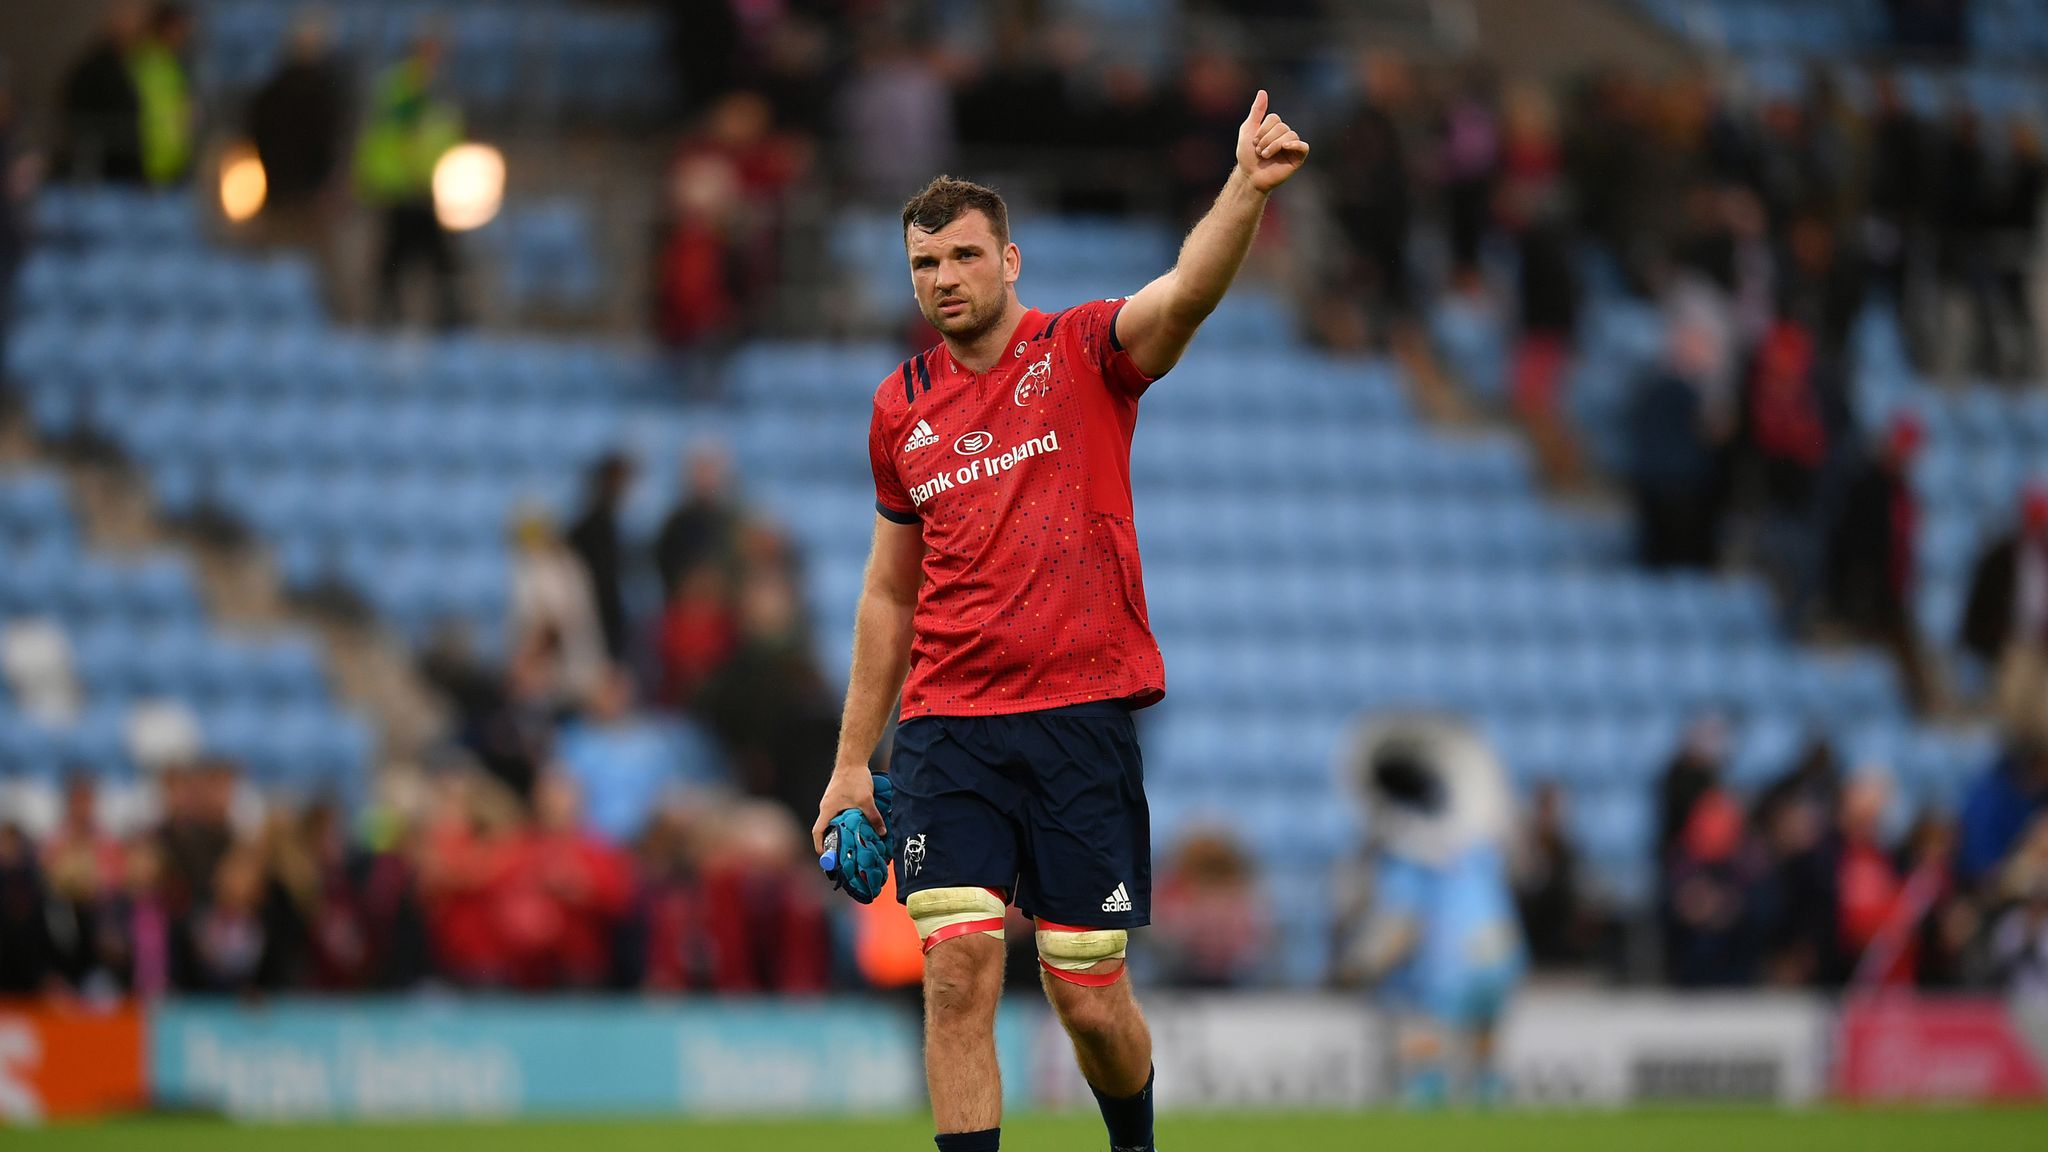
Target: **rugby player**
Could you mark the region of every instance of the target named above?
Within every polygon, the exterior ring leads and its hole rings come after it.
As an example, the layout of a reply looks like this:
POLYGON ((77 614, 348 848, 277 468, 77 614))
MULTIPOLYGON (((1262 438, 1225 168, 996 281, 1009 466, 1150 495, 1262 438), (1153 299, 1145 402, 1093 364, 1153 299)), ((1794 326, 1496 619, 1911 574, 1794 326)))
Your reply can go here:
POLYGON ((903 233, 916 304, 944 339, 891 373, 875 392, 869 444, 878 504, 872 547, 861 595, 835 772, 822 798, 813 840, 823 853, 828 826, 850 808, 889 836, 897 890, 925 944, 926 1070, 941 1152, 991 1152, 998 1148, 1002 1094, 993 1032, 1003 973, 1005 907, 1013 903, 1033 921, 1045 989, 1097 1099, 1115 1152, 1153 1150, 1152 1040, 1124 974, 1128 930, 1149 922, 1150 824, 1132 713, 1164 695, 1163 659, 1149 628, 1132 516, 1130 449, 1140 397, 1173 366, 1226 292, 1251 245, 1269 195, 1301 168, 1310 148, 1258 93, 1237 136, 1233 168, 1212 207, 1186 237, 1175 266, 1131 296, 1046 313, 1023 305, 1016 289, 1023 268, 1002 198, 992 189, 942 175, 904 206, 903 233), (886 823, 867 763, 901 694, 886 823))

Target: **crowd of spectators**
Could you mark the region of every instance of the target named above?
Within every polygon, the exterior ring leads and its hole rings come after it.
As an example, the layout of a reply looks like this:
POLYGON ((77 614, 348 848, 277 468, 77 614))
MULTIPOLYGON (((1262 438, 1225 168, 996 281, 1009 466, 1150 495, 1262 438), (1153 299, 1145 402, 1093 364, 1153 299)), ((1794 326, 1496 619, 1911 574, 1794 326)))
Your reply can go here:
POLYGON ((2042 985, 2048 962, 2048 745, 2036 734, 2019 736, 1964 792, 1959 815, 1924 809, 1903 830, 1895 827, 1894 783, 1880 765, 1845 768, 1828 741, 1816 740, 1778 777, 1750 798, 1737 795, 1725 778, 1726 726, 1710 717, 1699 724, 1658 782, 1658 924, 1666 976, 1680 988, 1756 986, 1956 989, 2042 985))
POLYGON ((577 781, 556 770, 537 780, 530 803, 481 772, 449 771, 408 801, 381 806, 358 828, 329 803, 259 806, 226 761, 198 761, 161 772, 161 815, 119 836, 110 834, 92 778, 72 781, 57 828, 38 845, 11 821, 0 830, 0 993, 94 996, 175 994, 252 995, 284 991, 396 991, 435 987, 514 991, 628 989, 717 993, 812 992, 861 980, 857 970, 834 949, 824 887, 810 874, 796 825, 774 804, 706 792, 672 798, 629 841, 612 840, 583 817, 577 781))

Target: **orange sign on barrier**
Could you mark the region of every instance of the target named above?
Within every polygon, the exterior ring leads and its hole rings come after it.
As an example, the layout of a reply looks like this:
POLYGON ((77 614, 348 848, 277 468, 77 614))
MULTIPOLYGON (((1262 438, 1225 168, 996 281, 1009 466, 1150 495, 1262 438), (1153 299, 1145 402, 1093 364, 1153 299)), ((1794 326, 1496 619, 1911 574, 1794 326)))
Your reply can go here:
POLYGON ((133 1004, 104 1010, 35 1002, 0 1004, 0 1124, 33 1122, 47 1118, 97 1115, 136 1109, 146 1104, 143 1015, 133 1004))

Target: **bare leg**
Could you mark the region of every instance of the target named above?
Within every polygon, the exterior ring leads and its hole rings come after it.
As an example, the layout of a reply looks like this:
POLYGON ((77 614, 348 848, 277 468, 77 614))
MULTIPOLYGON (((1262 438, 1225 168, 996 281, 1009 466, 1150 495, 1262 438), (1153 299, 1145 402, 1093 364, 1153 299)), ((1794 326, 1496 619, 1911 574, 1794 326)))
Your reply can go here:
POLYGON ((1072 1041, 1080 1069, 1089 1084, 1105 1096, 1124 1099, 1143 1091, 1152 1071, 1152 1043, 1148 1027, 1127 978, 1103 987, 1080 986, 1044 973, 1043 981, 1048 997, 1072 1041))
POLYGON ((1003 942, 986 934, 964 935, 938 944, 925 958, 926 1068, 936 1130, 941 1134, 982 1131, 1000 1126, 1002 1097, 994 1030, 1002 984, 1004 951, 1003 942))

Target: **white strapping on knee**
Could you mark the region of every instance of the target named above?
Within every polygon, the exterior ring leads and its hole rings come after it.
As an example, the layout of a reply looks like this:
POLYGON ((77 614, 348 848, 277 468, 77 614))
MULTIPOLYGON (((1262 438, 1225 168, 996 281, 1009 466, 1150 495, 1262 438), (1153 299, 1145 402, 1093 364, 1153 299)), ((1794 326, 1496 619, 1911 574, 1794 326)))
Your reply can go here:
POLYGON ((1096 964, 1112 960, 1124 960, 1127 951, 1128 933, 1125 929, 1080 929, 1061 926, 1047 926, 1042 921, 1036 933, 1036 944, 1041 960, 1048 968, 1061 972, 1076 972, 1090 970, 1096 964))
POLYGON ((906 901, 907 909, 923 943, 926 952, 939 943, 960 935, 986 933, 999 940, 1004 938, 1005 904, 1001 897, 986 888, 957 887, 926 890, 909 895, 906 901))

